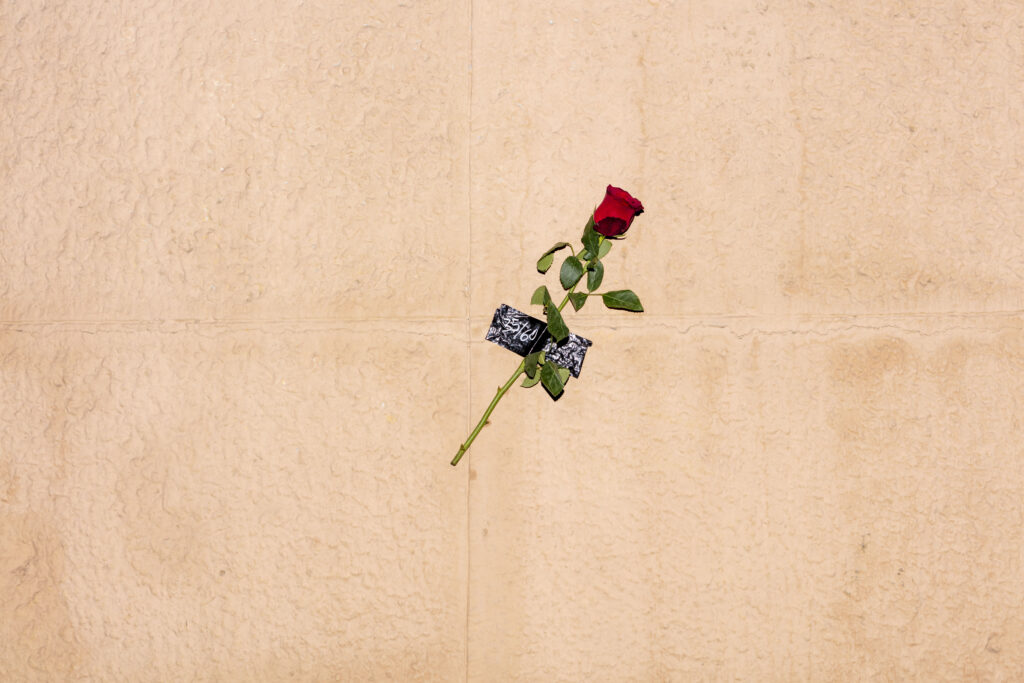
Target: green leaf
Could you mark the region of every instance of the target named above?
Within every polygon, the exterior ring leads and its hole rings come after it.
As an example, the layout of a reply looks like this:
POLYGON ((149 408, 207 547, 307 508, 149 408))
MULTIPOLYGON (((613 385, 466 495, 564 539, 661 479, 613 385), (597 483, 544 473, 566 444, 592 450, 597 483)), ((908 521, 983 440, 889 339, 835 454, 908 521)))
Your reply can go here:
POLYGON ((531 304, 540 305, 544 305, 546 301, 550 301, 550 294, 549 294, 546 286, 542 285, 536 289, 531 298, 531 304))
POLYGON ((599 241, 601 236, 594 229, 595 224, 593 214, 591 214, 590 218, 585 228, 582 239, 582 243, 585 249, 591 254, 599 254, 599 241))
POLYGON ((528 388, 533 387, 541 381, 541 378, 539 374, 532 378, 527 378, 522 382, 521 386, 528 388))
POLYGON ((598 258, 600 259, 605 257, 610 251, 612 247, 613 243, 612 241, 606 239, 600 243, 598 258))
POLYGON ((583 307, 586 302, 588 295, 584 293, 578 292, 568 294, 569 298, 574 310, 579 311, 583 307))
POLYGON ((593 257, 590 252, 584 249, 578 254, 578 258, 582 261, 590 261, 593 257))
POLYGON ((560 376, 553 364, 549 363, 541 367, 540 378, 543 385, 553 397, 557 397, 563 392, 564 384, 561 380, 560 376))
POLYGON ((533 378, 536 376, 538 365, 543 362, 543 351, 537 351, 539 352, 532 353, 526 356, 524 360, 524 368, 528 377, 533 378))
POLYGON ((584 272, 583 266, 579 259, 574 256, 568 256, 562 264, 560 271, 560 281, 564 289, 568 290, 574 286, 580 279, 584 272))
POLYGON ((636 294, 630 290, 616 290, 602 294, 602 299, 607 307, 613 309, 622 309, 630 311, 641 312, 644 310, 642 305, 636 294))
POLYGON ((587 284, 588 291, 594 291, 600 286, 603 280, 604 272, 604 265, 599 261, 595 261, 592 266, 588 263, 587 284))
POLYGON ((553 302, 545 286, 542 293, 547 321, 547 328, 551 335, 559 342, 565 339, 568 335, 569 331, 557 307, 553 302))
POLYGON ((569 331, 557 307, 551 302, 547 308, 547 329, 557 342, 561 342, 569 335, 569 331))
POLYGON ((553 254, 557 251, 570 246, 568 242, 559 242, 544 253, 537 263, 537 268, 539 272, 546 273, 552 264, 554 258, 553 254))
POLYGON ((556 366, 556 370, 561 381, 563 385, 566 385, 570 376, 570 372, 568 369, 556 366))

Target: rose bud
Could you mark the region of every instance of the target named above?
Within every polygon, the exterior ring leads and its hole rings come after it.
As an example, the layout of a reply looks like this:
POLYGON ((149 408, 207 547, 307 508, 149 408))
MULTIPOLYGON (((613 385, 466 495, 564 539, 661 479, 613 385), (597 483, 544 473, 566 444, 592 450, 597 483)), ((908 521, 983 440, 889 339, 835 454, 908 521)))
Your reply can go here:
POLYGON ((629 228, 635 216, 644 212, 641 202, 622 189, 608 185, 604 199, 594 212, 595 231, 607 237, 614 237, 624 234, 629 228))

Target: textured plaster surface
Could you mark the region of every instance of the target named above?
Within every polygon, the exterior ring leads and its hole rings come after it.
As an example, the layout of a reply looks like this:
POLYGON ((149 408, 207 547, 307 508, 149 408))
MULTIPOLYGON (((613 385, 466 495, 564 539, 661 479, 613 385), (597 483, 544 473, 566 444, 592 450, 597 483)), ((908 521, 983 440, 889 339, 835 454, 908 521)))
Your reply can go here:
POLYGON ((1004 1, 895 2, 445 2, 76 2, 0 4, 0 681, 329 681, 1024 680, 1024 6, 1004 1), (609 181, 633 191, 649 209, 607 259, 606 288, 633 287, 648 309, 641 317, 588 306, 568 321, 594 343, 580 377, 555 404, 538 389, 511 391, 458 470, 446 463, 517 359, 482 338, 499 303, 527 310, 539 252, 576 234, 609 181))
POLYGON ((0 602, 6 618, 0 622, 0 680, 184 680, 458 679, 465 668, 465 481, 437 464, 433 445, 461 427, 465 416, 425 408, 434 392, 465 395, 465 377, 420 361, 430 353, 458 354, 464 347, 462 329, 443 323, 412 332, 381 323, 288 325, 244 325, 10 325, 0 339, 4 392, 0 471, 0 602))
MULTIPOLYGON (((946 319, 911 325, 893 320, 783 325, 777 320, 731 324, 708 319, 690 324, 586 325, 586 332, 629 357, 625 363, 593 348, 583 376, 552 409, 536 396, 520 396, 472 459, 470 679, 499 680, 498 671, 518 680, 1019 680, 1024 674, 1024 573, 1022 567, 1024 460, 1024 328, 1020 317, 980 322, 946 319)), ((476 352, 482 367, 498 374, 500 366, 483 347, 476 352)))
POLYGON ((443 0, 416 3, 202 2, 107 2, 79 0, 53 3, 15 2, 0 7, 0 123, 5 131, 0 212, 2 319, 301 318, 415 317, 464 314, 466 296, 467 220, 468 11, 443 0), (456 231, 461 239, 424 239, 423 225, 435 232, 456 231))

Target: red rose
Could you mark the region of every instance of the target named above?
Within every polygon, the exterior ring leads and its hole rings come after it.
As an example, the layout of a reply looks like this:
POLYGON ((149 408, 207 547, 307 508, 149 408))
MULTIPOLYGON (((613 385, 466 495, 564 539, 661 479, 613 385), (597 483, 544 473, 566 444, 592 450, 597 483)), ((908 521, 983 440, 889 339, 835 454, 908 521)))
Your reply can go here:
POLYGON ((604 199, 594 212, 595 231, 607 237, 614 237, 624 234, 629 228, 635 216, 644 212, 641 202, 622 189, 608 185, 604 199))

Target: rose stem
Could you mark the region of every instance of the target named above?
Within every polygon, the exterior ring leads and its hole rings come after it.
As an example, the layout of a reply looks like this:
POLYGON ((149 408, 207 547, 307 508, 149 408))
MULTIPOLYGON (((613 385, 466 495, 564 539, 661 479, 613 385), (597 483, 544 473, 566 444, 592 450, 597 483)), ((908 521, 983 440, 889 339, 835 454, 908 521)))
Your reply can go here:
POLYGON ((457 454, 451 462, 451 466, 456 466, 464 454, 468 449, 480 431, 485 426, 490 415, 498 403, 505 394, 512 386, 525 369, 525 359, 519 365, 513 374, 505 384, 497 390, 497 392, 480 420, 465 442, 461 445, 457 454))
MULTIPOLYGON (((525 370, 525 359, 519 365, 507 382, 497 390, 496 395, 491 401, 480 420, 467 439, 460 447, 458 452, 451 462, 451 466, 456 466, 482 429, 487 423, 489 417, 498 403, 508 391, 519 377, 525 370)), ((558 307, 560 313, 569 301, 569 294, 574 292, 576 285, 572 285, 558 307)), ((603 235, 598 241, 603 243, 603 235)))

